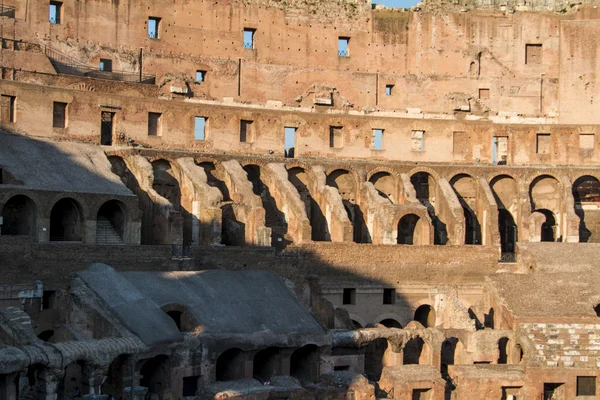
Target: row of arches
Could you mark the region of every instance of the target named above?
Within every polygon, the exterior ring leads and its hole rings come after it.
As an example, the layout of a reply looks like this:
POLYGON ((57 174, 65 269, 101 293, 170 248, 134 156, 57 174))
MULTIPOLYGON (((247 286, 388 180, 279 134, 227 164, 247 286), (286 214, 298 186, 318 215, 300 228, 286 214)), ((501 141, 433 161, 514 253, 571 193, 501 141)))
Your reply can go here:
MULTIPOLYGON (((420 324, 425 328, 432 328, 436 326, 437 319, 435 309, 431 305, 427 304, 422 304, 415 310, 414 314, 413 321, 417 321, 420 324)), ((376 325, 380 325, 389 328, 395 328, 402 329, 403 327, 401 323, 396 319, 392 317, 387 316, 379 321, 376 325)), ((359 322, 355 320, 351 320, 354 328, 357 329, 363 328, 363 325, 359 322)))
MULTIPOLYGON (((52 206, 49 217, 49 233, 48 237, 50 241, 58 241, 79 242, 84 240, 85 234, 85 219, 82 204, 72 198, 62 198, 52 206)), ((35 239, 38 235, 38 208, 35 202, 29 197, 23 194, 12 196, 4 205, 2 211, 3 222, 1 234, 8 236, 28 236, 35 239)), ((107 244, 114 244, 123 243, 129 219, 127 206, 123 202, 116 200, 109 200, 101 205, 96 214, 96 243, 110 242, 107 244)))

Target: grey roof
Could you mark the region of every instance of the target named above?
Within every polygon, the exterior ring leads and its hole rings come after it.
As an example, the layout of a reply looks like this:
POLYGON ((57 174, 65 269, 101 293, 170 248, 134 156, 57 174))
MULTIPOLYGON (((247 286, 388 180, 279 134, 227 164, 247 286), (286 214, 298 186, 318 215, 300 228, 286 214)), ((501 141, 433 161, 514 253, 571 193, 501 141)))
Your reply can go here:
POLYGON ((22 182, 18 187, 28 189, 88 193, 108 194, 126 196, 134 195, 111 170, 111 165, 100 146, 79 143, 65 142, 56 142, 50 140, 0 132, 0 168, 4 168, 16 179, 22 182))
POLYGON ((309 313, 299 302, 293 293, 277 275, 270 271, 238 271, 216 270, 185 272, 117 272, 104 264, 95 264, 78 275, 111 309, 124 325, 149 345, 164 342, 181 340, 180 333, 171 319, 160 308, 169 304, 179 304, 192 314, 204 334, 221 335, 266 333, 271 334, 324 336, 325 332, 309 313))

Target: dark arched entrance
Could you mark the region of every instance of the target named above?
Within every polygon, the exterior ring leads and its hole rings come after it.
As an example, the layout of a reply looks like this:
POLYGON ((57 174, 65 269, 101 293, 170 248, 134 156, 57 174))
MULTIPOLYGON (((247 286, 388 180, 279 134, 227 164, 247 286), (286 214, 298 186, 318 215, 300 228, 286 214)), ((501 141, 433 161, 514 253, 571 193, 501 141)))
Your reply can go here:
POLYGON ((399 222, 398 227, 397 243, 411 245, 415 244, 415 230, 420 218, 414 214, 409 214, 402 217, 399 222))
POLYGON ((165 389, 169 388, 170 384, 170 361, 167 355, 159 355, 147 361, 141 366, 140 373, 142 377, 140 381, 140 385, 148 388, 148 393, 157 395, 162 400, 165 389))
POLYGON ((124 204, 114 199, 103 204, 100 208, 97 215, 96 243, 101 244, 123 244, 127 220, 127 210, 124 204))
POLYGON ((279 348, 275 347, 270 347, 260 351, 254 356, 253 364, 254 378, 263 383, 270 380, 274 376, 281 374, 281 352, 279 348))
POLYGON ((420 322, 425 328, 430 327, 434 327, 436 320, 435 310, 429 305, 422 305, 415 310, 414 320, 420 322))
POLYGON ((298 349, 292 353, 290 362, 291 372, 291 376, 305 382, 315 382, 318 380, 319 368, 319 348, 315 345, 307 345, 298 349))
POLYGON ((501 243, 502 254, 514 254, 517 240, 518 236, 517 231, 517 226, 512 215, 508 210, 504 209, 498 209, 498 220, 501 243))
POLYGON ((36 230, 37 218, 37 209, 35 203, 28 197, 24 195, 18 195, 9 199, 5 204, 2 211, 3 223, 1 227, 1 235, 35 236, 37 229, 36 230))
POLYGON ((388 328, 396 328, 400 329, 403 327, 402 326, 399 322, 394 319, 389 318, 381 321, 378 323, 388 328))
POLYGON ((74 199, 68 198, 64 198, 57 202, 52 209, 50 219, 50 241, 82 241, 83 237, 83 214, 80 205, 74 199))
POLYGON ((541 225, 541 242, 556 242, 555 232, 555 228, 556 222, 554 215, 550 210, 545 209, 535 210, 541 213, 545 216, 545 221, 541 225))
POLYGON ((233 348, 224 352, 218 357, 216 365, 216 381, 228 381, 242 379, 244 376, 245 353, 240 348, 233 348))

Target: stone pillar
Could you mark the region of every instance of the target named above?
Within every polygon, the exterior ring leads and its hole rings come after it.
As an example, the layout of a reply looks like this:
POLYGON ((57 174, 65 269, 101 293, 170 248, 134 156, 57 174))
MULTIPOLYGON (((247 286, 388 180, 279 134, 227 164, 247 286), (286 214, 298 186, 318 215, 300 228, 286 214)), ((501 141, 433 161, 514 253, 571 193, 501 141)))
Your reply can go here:
POLYGON ((94 365, 88 364, 84 364, 82 371, 82 395, 88 394, 93 395, 97 394, 101 394, 101 387, 105 380, 107 376, 108 372, 108 367, 101 367, 94 365))
POLYGON ((199 245, 200 243, 201 216, 201 209, 199 201, 192 201, 192 238, 191 245, 199 245))
POLYGON ((38 371, 37 378, 38 381, 37 386, 37 400, 57 400, 57 394, 59 385, 64 375, 64 371, 57 369, 42 369, 38 371))
POLYGON ((290 376, 291 372, 291 357, 292 353, 297 349, 285 348, 281 350, 281 363, 280 372, 282 376, 290 376))
POLYGON ((84 235, 82 239, 83 242, 87 244, 95 244, 96 242, 96 220, 87 220, 85 221, 84 222, 84 235))
POLYGON ((38 233, 38 240, 40 243, 47 242, 50 240, 50 219, 48 218, 39 218, 38 226, 39 224, 38 233))
POLYGON ((183 218, 180 212, 171 212, 168 219, 170 235, 171 239, 172 249, 172 256, 182 256, 183 252, 183 218))

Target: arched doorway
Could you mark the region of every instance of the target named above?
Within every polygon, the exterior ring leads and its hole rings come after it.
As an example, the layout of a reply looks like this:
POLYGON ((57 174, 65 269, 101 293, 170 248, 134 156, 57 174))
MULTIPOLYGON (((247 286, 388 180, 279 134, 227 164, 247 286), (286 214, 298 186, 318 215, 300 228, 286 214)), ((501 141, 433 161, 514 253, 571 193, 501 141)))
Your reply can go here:
POLYGON ((100 208, 97 215, 96 238, 96 243, 101 244, 123 244, 127 225, 127 208, 122 202, 115 200, 111 200, 104 203, 100 208))
POLYGON ((274 376, 281 374, 281 350, 277 347, 270 347, 260 351, 254 356, 253 365, 253 377, 263 383, 269 381, 274 376))
POLYGON ((1 235, 6 236, 10 235, 27 236, 35 237, 37 230, 37 208, 34 202, 28 197, 24 195, 17 195, 10 198, 5 204, 2 210, 3 223, 1 227, 1 235))
POLYGON ((463 209, 465 220, 465 244, 481 244, 482 238, 481 227, 477 217, 477 213, 478 209, 477 204, 477 199, 478 187, 476 181, 470 175, 464 174, 459 174, 452 178, 450 182, 454 191, 456 194, 463 209))
POLYGON ((556 220, 553 213, 549 210, 545 209, 536 210, 537 213, 541 213, 544 217, 543 221, 540 228, 540 240, 543 242, 556 242, 556 236, 555 232, 556 228, 556 220))
POLYGON ((52 208, 50 218, 50 241, 82 241, 83 237, 83 213, 80 204, 72 198, 65 198, 58 201, 52 208))
POLYGON ((296 350, 292 353, 290 363, 291 370, 291 375, 303 382, 315 382, 318 380, 319 372, 319 366, 320 358, 318 345, 306 345, 296 350))
POLYGON ((416 364, 427 364, 430 352, 429 347, 421 337, 414 337, 409 340, 405 345, 403 351, 403 365, 416 364))
POLYGON ((415 312, 414 320, 422 324, 425 328, 430 327, 435 327, 436 320, 436 316, 435 311, 430 305, 425 304, 418 307, 415 312))
POLYGON ((216 381, 227 381, 236 380, 244 378, 244 371, 245 355, 244 351, 238 348, 233 348, 224 352, 218 357, 216 365, 216 381))
POLYGON ((575 212, 580 219, 579 232, 579 242, 600 242, 600 222, 600 210, 598 209, 600 205, 600 181, 596 178, 592 176, 582 176, 573 183, 572 189, 575 205, 575 212))
POLYGON ((532 213, 530 223, 534 223, 533 232, 533 241, 537 240, 544 241, 562 241, 560 223, 562 216, 563 205, 564 201, 560 182, 556 178, 546 175, 542 175, 533 180, 530 186, 529 194, 532 213), (539 232, 539 239, 535 238, 539 232))
POLYGON ((441 353, 441 362, 442 366, 449 365, 460 364, 461 360, 462 345, 457 337, 450 337, 445 340, 442 344, 441 353))
POLYGON ((379 324, 384 326, 388 328, 395 328, 402 329, 402 326, 397 320, 389 318, 387 319, 385 319, 379 322, 379 324))
POLYGON ((418 236, 420 235, 420 231, 419 233, 417 227, 419 225, 420 219, 417 215, 413 214, 409 214, 404 216, 399 220, 398 227, 397 244, 404 244, 408 245, 419 244, 418 236))
POLYGON ((170 382, 171 378, 170 373, 170 361, 168 356, 164 355, 159 355, 144 362, 140 370, 140 374, 142 377, 140 381, 140 385, 148 388, 148 393, 158 395, 159 399, 163 399, 164 391, 170 387, 170 382))
POLYGON ((411 182, 415 190, 417 198, 422 205, 427 208, 428 213, 431 219, 434 231, 434 244, 439 245, 445 245, 448 240, 448 236, 446 224, 442 222, 436 214, 436 206, 437 200, 436 196, 437 188, 437 184, 433 176, 426 172, 417 172, 411 176, 411 182))
POLYGON ((397 203, 396 187, 396 183, 394 177, 388 172, 379 172, 372 175, 369 180, 374 186, 380 196, 388 200, 393 204, 397 203))

